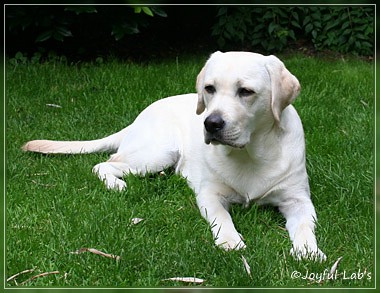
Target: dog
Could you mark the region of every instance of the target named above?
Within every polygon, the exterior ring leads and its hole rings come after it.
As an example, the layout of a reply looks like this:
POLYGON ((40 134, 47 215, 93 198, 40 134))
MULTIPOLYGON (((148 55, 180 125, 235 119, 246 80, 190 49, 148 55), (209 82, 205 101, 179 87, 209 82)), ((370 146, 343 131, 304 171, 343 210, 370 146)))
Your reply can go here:
POLYGON ((269 204, 277 207, 286 219, 286 227, 293 245, 289 253, 297 259, 325 260, 326 256, 318 247, 314 231, 317 218, 314 206, 311 200, 305 160, 305 147, 303 126, 295 109, 291 104, 300 92, 300 83, 277 57, 248 52, 218 52, 211 55, 197 77, 195 93, 169 97, 156 101, 140 113, 133 123, 122 130, 105 138, 91 141, 62 141, 34 140, 25 144, 22 150, 50 154, 81 154, 105 151, 113 153, 108 161, 96 165, 93 170, 109 189, 123 190, 127 187, 122 177, 129 174, 141 175, 158 172, 169 167, 174 167, 176 172, 186 178, 195 195, 201 215, 209 222, 216 245, 227 250, 244 249, 246 245, 235 227, 228 210, 231 203, 247 204, 252 201, 258 204, 269 204))

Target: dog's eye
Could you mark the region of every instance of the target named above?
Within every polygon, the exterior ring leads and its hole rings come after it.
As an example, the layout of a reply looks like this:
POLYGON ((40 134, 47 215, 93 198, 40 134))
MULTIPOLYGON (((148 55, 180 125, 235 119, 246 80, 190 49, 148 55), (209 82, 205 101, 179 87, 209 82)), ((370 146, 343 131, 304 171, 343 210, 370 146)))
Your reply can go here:
POLYGON ((246 97, 254 94, 255 92, 252 90, 245 88, 239 88, 238 91, 238 95, 241 97, 246 97))
POLYGON ((205 91, 210 94, 214 94, 216 91, 215 87, 211 85, 207 85, 209 86, 205 86, 205 91))

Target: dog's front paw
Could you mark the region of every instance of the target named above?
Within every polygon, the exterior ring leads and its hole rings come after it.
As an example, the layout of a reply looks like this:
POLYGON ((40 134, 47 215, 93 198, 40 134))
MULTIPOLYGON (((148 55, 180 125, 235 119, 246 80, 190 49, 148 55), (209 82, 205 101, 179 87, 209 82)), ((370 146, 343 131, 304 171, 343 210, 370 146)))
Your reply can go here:
POLYGON ((313 249, 305 246, 306 247, 299 248, 295 248, 293 247, 290 252, 290 253, 295 259, 299 261, 304 259, 307 260, 317 261, 322 262, 326 260, 327 258, 325 254, 318 248, 313 249))
POLYGON ((111 181, 112 180, 106 180, 105 183, 108 189, 117 190, 117 191, 121 191, 125 190, 127 186, 126 182, 120 179, 116 178, 115 179, 111 181))
POLYGON ((245 249, 246 247, 245 243, 243 241, 240 236, 236 237, 226 236, 220 236, 216 238, 215 243, 218 247, 222 248, 227 251, 232 250, 236 250, 245 249))

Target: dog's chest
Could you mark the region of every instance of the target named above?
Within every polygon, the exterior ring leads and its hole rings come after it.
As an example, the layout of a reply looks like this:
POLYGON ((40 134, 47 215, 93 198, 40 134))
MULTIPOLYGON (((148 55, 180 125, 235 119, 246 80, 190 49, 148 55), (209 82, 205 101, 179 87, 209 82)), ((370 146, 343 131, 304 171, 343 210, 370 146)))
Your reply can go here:
POLYGON ((272 191, 276 189, 278 184, 286 171, 284 167, 278 160, 273 160, 259 159, 255 160, 250 157, 244 151, 239 154, 235 154, 228 156, 220 157, 219 160, 215 161, 211 164, 214 174, 221 181, 237 192, 240 196, 244 198, 244 201, 259 200, 267 195, 272 191))

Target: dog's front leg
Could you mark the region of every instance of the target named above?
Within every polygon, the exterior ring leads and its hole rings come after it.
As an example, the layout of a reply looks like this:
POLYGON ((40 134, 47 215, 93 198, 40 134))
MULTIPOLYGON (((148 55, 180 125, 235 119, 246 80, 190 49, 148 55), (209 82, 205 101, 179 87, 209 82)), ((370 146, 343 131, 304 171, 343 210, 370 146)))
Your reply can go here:
POLYGON ((240 235, 235 228, 231 217, 228 211, 228 204, 221 192, 232 192, 228 190, 220 190, 220 186, 212 186, 208 185, 206 188, 202 188, 197 197, 197 203, 202 215, 209 223, 217 246, 224 248, 225 250, 238 249, 244 249, 246 246, 242 240, 240 235))
POLYGON ((293 248, 291 249, 291 253, 295 258, 299 260, 304 258, 313 260, 324 261, 326 258, 325 254, 318 248, 314 230, 315 229, 316 215, 314 207, 309 197, 305 195, 305 197, 299 198, 289 199, 278 207, 286 219, 286 227, 289 233, 290 239, 292 240, 293 248))

